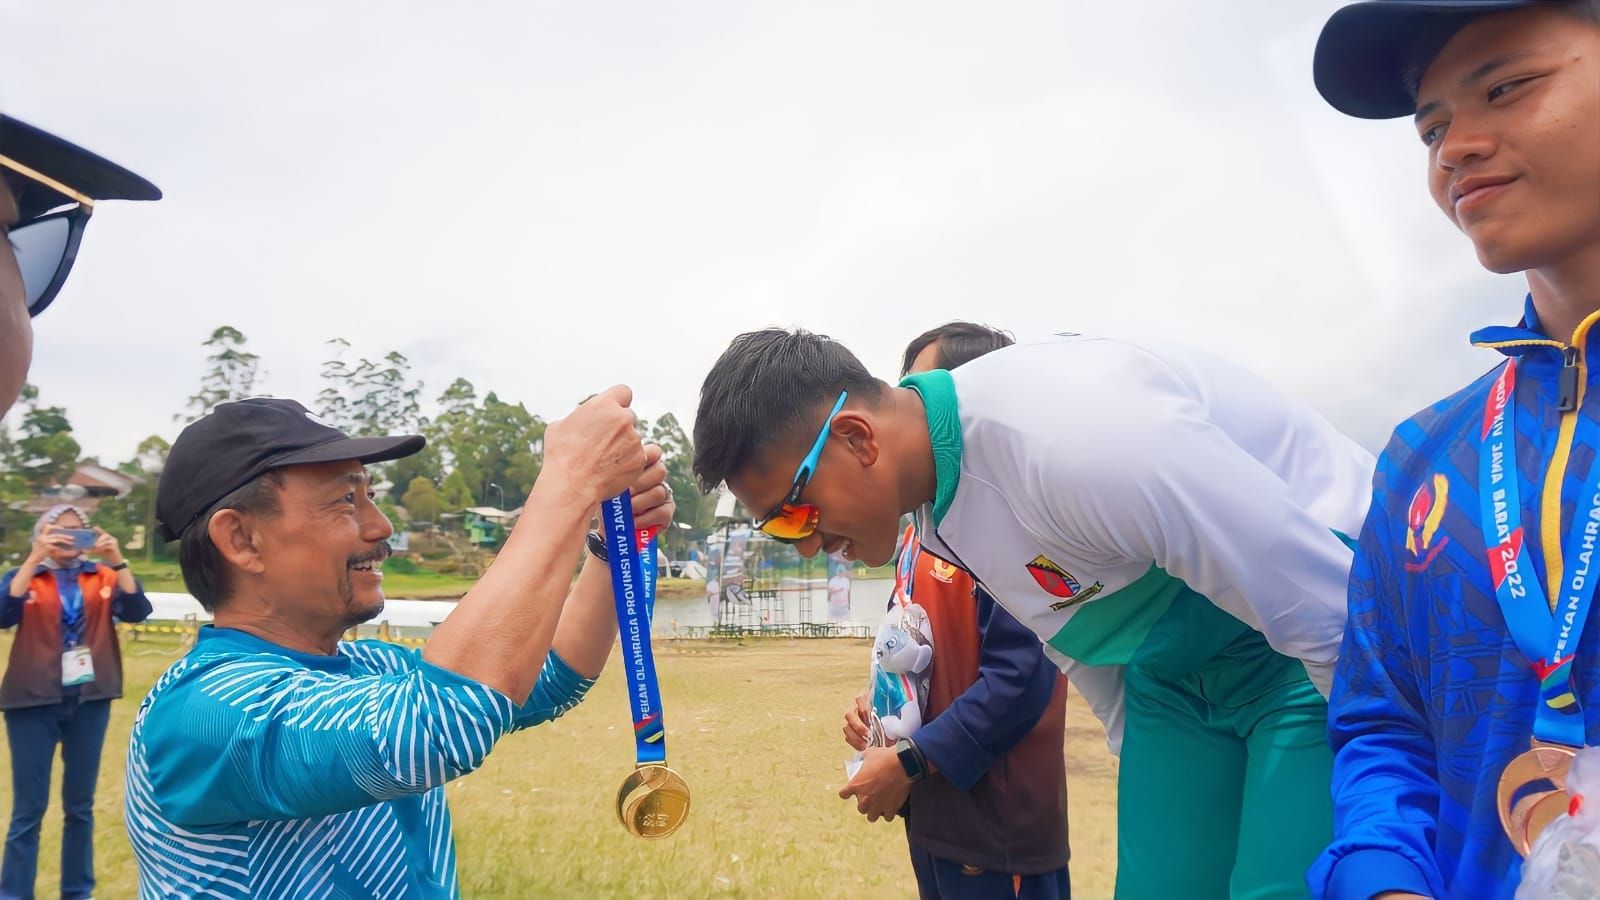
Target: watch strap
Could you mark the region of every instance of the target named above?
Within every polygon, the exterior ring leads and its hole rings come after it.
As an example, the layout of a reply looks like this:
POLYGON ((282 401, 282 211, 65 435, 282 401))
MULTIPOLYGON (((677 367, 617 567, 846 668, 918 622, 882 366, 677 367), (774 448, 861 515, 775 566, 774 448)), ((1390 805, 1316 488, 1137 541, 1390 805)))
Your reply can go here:
POLYGON ((925 758, 914 742, 908 739, 900 739, 896 744, 897 757, 908 778, 914 783, 922 781, 927 776, 927 766, 925 758))
POLYGON ((586 536, 586 546, 589 553, 602 562, 607 561, 606 547, 604 539, 598 531, 589 531, 586 536))

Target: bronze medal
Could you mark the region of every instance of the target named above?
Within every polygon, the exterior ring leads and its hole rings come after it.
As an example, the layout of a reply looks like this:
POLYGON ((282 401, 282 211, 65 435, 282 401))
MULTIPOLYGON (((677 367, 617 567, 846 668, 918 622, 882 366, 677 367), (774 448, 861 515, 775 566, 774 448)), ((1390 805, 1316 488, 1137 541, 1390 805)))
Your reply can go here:
POLYGON ((1497 793, 1497 805, 1502 826, 1508 838, 1520 855, 1526 857, 1532 845, 1544 828, 1566 811, 1570 800, 1566 787, 1566 779, 1577 748, 1534 740, 1531 749, 1516 756, 1506 767, 1499 781, 1497 793), (1545 783, 1554 787, 1539 789, 1545 783))
POLYGON ((662 763, 642 764, 625 779, 618 793, 617 806, 618 817, 626 829, 634 836, 649 839, 664 838, 674 833, 686 820, 691 800, 689 788, 683 777, 662 763))

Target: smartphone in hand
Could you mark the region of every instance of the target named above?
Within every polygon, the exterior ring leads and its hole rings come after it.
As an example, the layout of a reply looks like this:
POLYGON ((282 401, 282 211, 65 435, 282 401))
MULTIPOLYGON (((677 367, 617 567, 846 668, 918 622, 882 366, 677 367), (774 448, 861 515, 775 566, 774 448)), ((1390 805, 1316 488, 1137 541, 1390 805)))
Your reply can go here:
POLYGON ((98 539, 98 533, 92 529, 61 529, 59 533, 69 536, 72 540, 72 548, 78 550, 87 550, 92 548, 98 539))

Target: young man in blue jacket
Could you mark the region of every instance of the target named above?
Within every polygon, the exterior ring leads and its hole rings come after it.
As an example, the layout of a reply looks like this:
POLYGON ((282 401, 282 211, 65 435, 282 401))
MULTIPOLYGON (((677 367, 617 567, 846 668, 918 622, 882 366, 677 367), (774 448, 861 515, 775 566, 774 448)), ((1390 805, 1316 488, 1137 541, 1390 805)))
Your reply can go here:
MULTIPOLYGON (((1313 894, 1333 898, 1512 897, 1520 879, 1519 843, 1530 833, 1514 816, 1501 826, 1501 775, 1536 742, 1567 748, 1600 743, 1600 630, 1587 611, 1599 573, 1590 569, 1600 530, 1600 407, 1589 357, 1600 344, 1600 116, 1600 0, 1461 2, 1370 0, 1337 11, 1323 30, 1314 62, 1317 87, 1336 109, 1363 118, 1412 117, 1426 154, 1429 192, 1448 218, 1472 240, 1481 263, 1495 273, 1526 272, 1530 292, 1519 325, 1481 329, 1472 339, 1507 357, 1477 381, 1400 425, 1381 460, 1352 575, 1348 626, 1330 701, 1330 734, 1334 748, 1335 838, 1308 875, 1313 894)), ((1570 749, 1543 752, 1556 760, 1570 749)))

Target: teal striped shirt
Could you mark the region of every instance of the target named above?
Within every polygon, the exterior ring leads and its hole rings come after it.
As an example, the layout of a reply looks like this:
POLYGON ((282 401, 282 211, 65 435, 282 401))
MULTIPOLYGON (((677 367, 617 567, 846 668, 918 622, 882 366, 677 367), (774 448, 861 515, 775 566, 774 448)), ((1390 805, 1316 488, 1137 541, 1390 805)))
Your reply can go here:
POLYGON ((205 627, 194 649, 164 672, 136 713, 127 766, 126 820, 139 868, 141 897, 319 897, 430 898, 459 896, 451 819, 442 785, 478 767, 501 735, 555 718, 579 703, 591 685, 551 651, 529 700, 520 708, 491 688, 422 660, 420 651, 377 641, 342 642, 333 657, 298 653, 238 630, 205 627))

